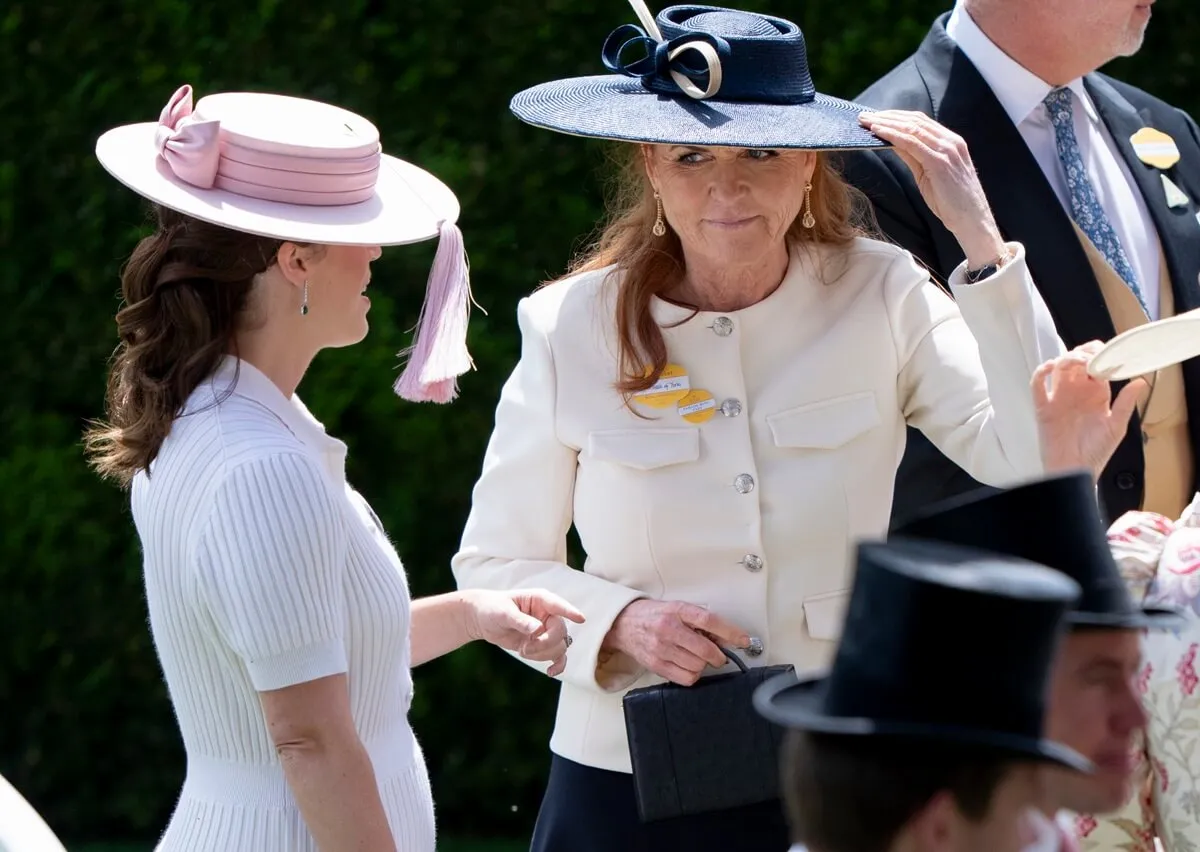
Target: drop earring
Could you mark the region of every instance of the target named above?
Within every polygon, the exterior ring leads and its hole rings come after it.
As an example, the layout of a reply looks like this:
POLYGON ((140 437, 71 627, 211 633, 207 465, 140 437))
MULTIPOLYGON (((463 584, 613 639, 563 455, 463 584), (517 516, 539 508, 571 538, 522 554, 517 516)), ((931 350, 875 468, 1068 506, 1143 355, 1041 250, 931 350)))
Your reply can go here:
POLYGON ((309 312, 308 298, 309 294, 309 285, 307 279, 305 279, 303 287, 303 299, 300 311, 301 316, 307 316, 309 312))
POLYGON ((656 220, 652 228, 652 232, 654 236, 659 237, 665 236, 666 228, 663 216, 663 207, 660 194, 656 191, 654 197, 656 202, 657 210, 656 220))
POLYGON ((812 182, 806 184, 804 204, 805 208, 805 212, 802 221, 802 226, 807 229, 811 229, 815 227, 816 221, 811 209, 811 200, 812 182))

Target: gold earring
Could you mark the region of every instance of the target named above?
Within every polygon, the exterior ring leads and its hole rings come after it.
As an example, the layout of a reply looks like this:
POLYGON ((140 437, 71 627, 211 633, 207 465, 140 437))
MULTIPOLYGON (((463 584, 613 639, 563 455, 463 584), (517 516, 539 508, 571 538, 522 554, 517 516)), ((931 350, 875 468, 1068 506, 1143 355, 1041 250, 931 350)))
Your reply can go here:
POLYGON ((657 217, 652 229, 653 235, 657 237, 665 236, 666 228, 663 216, 663 207, 659 193, 655 191, 654 195, 657 207, 657 217))
POLYGON ((805 207, 805 212, 802 221, 802 226, 807 229, 811 229, 815 227, 816 221, 811 209, 811 198, 812 184, 810 181, 806 186, 804 203, 805 207))

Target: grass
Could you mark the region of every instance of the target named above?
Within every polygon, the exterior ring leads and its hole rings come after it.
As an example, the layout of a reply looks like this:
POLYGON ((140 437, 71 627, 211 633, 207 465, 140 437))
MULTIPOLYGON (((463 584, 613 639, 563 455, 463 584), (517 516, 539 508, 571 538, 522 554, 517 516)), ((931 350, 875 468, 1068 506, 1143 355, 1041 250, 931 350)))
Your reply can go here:
MULTIPOLYGON (((528 852, 529 846, 528 841, 501 840, 470 840, 446 838, 439 841, 437 852, 528 852)), ((68 852, 153 852, 153 843, 129 843, 125 844, 113 843, 82 843, 84 844, 67 845, 68 852)))

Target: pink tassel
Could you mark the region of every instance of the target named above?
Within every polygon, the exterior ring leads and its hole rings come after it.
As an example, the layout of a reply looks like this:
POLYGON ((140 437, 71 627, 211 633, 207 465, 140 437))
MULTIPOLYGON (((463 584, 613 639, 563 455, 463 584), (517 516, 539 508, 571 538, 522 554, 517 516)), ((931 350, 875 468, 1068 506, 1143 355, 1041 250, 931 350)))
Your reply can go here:
POLYGON ((469 281, 469 268, 461 232, 453 222, 443 221, 440 227, 439 244, 428 280, 426 293, 412 347, 400 355, 409 354, 408 364, 394 385, 395 392, 407 401, 448 403, 457 396, 457 377, 474 368, 466 343, 469 315, 472 302, 469 281))

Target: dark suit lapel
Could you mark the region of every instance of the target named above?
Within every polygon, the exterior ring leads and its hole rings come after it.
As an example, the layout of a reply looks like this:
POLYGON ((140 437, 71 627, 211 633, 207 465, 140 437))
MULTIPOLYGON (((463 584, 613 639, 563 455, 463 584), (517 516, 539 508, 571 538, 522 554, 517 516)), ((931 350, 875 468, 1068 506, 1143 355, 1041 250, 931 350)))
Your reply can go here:
POLYGON ((1169 208, 1161 175, 1171 176, 1171 170, 1164 172, 1139 160, 1130 140, 1137 131, 1151 123, 1098 74, 1085 77, 1085 84, 1141 192, 1159 236, 1170 273, 1177 313, 1200 307, 1200 288, 1195 287, 1195 277, 1200 267, 1200 223, 1196 219, 1198 199, 1192 198, 1186 207, 1169 208))
POLYGON ((914 58, 931 96, 935 119, 964 138, 983 185, 991 188, 987 197, 1004 238, 1020 240, 1025 246, 1032 275, 1068 346, 1094 339, 1110 339, 1115 332, 1094 275, 1068 216, 1018 131, 981 75, 945 32, 946 14, 937 21, 914 58))

